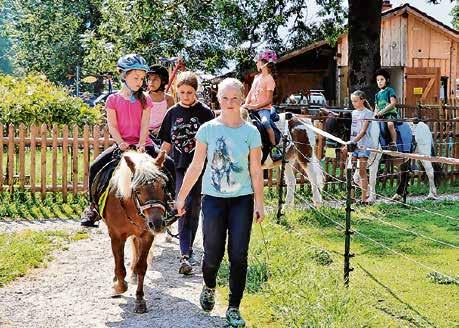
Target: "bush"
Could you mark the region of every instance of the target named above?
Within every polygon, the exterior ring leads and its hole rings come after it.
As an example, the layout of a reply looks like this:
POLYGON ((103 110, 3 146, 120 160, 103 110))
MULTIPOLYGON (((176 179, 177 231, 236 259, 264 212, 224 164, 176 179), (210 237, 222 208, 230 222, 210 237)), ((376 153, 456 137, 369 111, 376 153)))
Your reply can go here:
POLYGON ((57 86, 47 80, 46 76, 42 75, 31 75, 21 78, 4 75, 0 75, 0 123, 4 125, 13 124, 17 126, 21 123, 28 125, 34 124, 39 125, 44 123, 48 125, 57 124, 77 125, 82 128, 85 124, 92 125, 98 124, 102 122, 101 108, 97 107, 91 108, 80 99, 69 95, 65 89, 57 86))

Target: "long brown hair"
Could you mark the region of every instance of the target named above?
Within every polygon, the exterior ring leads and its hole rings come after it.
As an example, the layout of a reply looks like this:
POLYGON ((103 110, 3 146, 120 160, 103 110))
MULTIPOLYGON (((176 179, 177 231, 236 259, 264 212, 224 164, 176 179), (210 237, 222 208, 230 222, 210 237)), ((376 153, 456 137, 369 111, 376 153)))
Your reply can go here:
MULTIPOLYGON (((140 101, 141 105, 141 108, 144 109, 146 108, 147 102, 146 95, 145 97, 143 86, 133 93, 135 98, 140 101)), ((133 69, 122 74, 122 79, 125 84, 125 77, 133 71, 133 69)))

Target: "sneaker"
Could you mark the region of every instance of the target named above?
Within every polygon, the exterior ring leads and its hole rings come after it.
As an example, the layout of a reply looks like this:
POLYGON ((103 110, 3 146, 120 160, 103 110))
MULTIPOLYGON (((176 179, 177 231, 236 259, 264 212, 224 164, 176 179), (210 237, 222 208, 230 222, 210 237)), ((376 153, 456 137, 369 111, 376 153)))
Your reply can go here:
POLYGON ((279 148, 275 147, 274 146, 271 150, 270 155, 273 162, 281 160, 283 156, 281 150, 279 148))
POLYGON ((227 322, 231 327, 245 327, 246 324, 240 313, 239 309, 235 307, 229 307, 226 312, 226 316, 227 322))
POLYGON ((81 220, 80 222, 81 226, 90 227, 97 227, 99 226, 94 223, 96 222, 100 220, 101 220, 101 218, 99 214, 95 208, 94 205, 89 205, 84 211, 81 216, 81 220))
POLYGON ((192 273, 192 267, 189 262, 189 257, 187 256, 182 256, 180 260, 180 264, 179 271, 180 274, 189 275, 192 273))
POLYGON ((201 292, 200 297, 200 304, 203 310, 207 312, 211 312, 214 307, 215 303, 215 289, 207 287, 208 286, 204 285, 201 292))
POLYGON ((388 146, 388 150, 393 151, 398 151, 398 149, 396 143, 391 142, 388 146))
POLYGON ((196 266, 200 264, 198 259, 196 259, 196 258, 193 252, 192 252, 190 256, 189 257, 188 263, 189 262, 191 266, 196 266))

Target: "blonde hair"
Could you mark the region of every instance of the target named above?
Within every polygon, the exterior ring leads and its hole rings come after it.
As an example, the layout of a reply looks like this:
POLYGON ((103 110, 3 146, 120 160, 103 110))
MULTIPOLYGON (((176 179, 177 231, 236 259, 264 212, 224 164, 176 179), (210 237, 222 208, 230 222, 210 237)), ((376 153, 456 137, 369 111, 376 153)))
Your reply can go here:
POLYGON ((198 78, 196 74, 194 72, 190 71, 187 71, 180 73, 177 78, 177 88, 178 88, 183 85, 187 85, 195 89, 196 91, 198 88, 198 78))
POLYGON ((355 96, 360 98, 364 102, 364 106, 368 109, 372 110, 371 106, 367 99, 366 100, 366 95, 364 91, 360 90, 355 90, 351 95, 351 96, 355 96))
POLYGON ((221 82, 220 83, 219 82, 217 95, 218 99, 221 99, 222 95, 224 89, 228 88, 232 88, 237 90, 240 91, 242 97, 244 93, 244 86, 241 81, 235 78, 226 78, 221 82))

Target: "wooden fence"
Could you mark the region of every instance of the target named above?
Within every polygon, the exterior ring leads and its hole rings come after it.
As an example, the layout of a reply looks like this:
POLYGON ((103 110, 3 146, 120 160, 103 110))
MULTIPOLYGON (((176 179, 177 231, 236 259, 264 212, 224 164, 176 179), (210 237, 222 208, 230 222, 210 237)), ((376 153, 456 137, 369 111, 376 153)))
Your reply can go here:
MULTIPOLYGON (((33 194, 39 193, 43 199, 48 191, 61 193, 65 201, 69 192, 75 194, 87 191, 89 165, 96 156, 113 143, 107 128, 97 126, 91 127, 85 126, 82 130, 77 127, 59 126, 48 127, 44 125, 39 127, 33 126, 27 127, 23 125, 16 127, 12 125, 0 128, 0 191, 11 191, 18 190, 29 191, 33 194)), ((459 107, 445 106, 428 106, 420 108, 401 105, 400 110, 403 118, 412 118, 418 116, 430 126, 436 146, 436 153, 441 156, 459 158, 459 107)), ((323 165, 326 172, 326 189, 344 190, 344 179, 344 163, 338 159, 324 158, 323 165)), ((382 161, 379 174, 379 182, 383 188, 389 185, 393 186, 397 180, 397 175, 392 166, 390 159, 382 161)), ((449 182, 457 180, 459 176, 459 167, 451 165, 442 165, 444 181, 449 182)), ((276 186, 280 170, 275 169, 266 172, 265 181, 266 186, 276 186)), ((426 183, 422 166, 415 176, 418 184, 426 183)), ((302 175, 298 173, 298 183, 303 184, 307 181, 302 175)), ((323 117, 315 117, 317 121, 323 121, 323 117)), ((322 154, 322 146, 316 152, 322 154)), ((323 141, 319 140, 318 144, 323 145, 323 141)))

